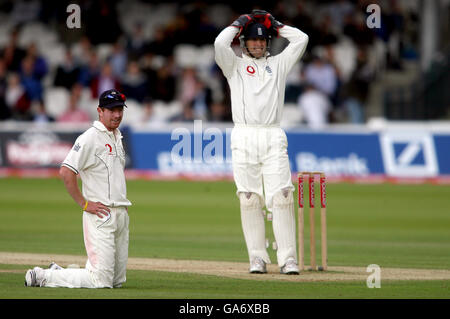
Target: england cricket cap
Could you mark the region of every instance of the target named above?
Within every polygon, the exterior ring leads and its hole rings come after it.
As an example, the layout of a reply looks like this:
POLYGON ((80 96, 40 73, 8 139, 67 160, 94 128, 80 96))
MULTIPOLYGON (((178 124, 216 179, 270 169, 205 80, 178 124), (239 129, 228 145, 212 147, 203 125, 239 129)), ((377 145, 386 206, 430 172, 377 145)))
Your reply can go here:
POLYGON ((116 90, 115 91, 114 89, 105 91, 100 95, 99 100, 99 107, 112 108, 118 106, 122 106, 127 107, 125 103, 126 99, 125 95, 120 92, 116 90))
POLYGON ((245 29, 243 34, 245 39, 260 38, 269 39, 269 34, 268 30, 263 24, 257 23, 253 23, 248 25, 245 29))

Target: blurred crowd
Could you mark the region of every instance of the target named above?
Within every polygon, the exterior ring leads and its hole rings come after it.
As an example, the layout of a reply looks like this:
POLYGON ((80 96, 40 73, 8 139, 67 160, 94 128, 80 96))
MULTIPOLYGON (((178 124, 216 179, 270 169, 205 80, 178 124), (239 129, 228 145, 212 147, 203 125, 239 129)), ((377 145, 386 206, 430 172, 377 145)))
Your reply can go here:
MULTIPOLYGON (((404 1, 345 0, 325 1, 260 1, 243 5, 210 1, 176 2, 165 4, 152 1, 80 1, 82 29, 70 30, 66 27, 66 7, 71 2, 63 1, 55 3, 36 0, 1 1, 0 10, 12 26, 8 31, 7 39, 0 44, 0 120, 52 122, 86 122, 94 120, 93 115, 81 106, 83 92, 88 92, 91 99, 97 99, 100 92, 112 88, 120 90, 142 110, 139 120, 146 124, 156 121, 191 121, 195 119, 224 122, 231 121, 231 108, 227 82, 211 56, 207 64, 182 63, 177 50, 181 44, 199 47, 211 46, 219 32, 241 14, 259 7, 272 13, 280 22, 297 27, 309 35, 309 43, 304 57, 293 69, 288 79, 285 98, 286 104, 295 105, 301 114, 301 121, 317 128, 332 122, 365 123, 365 113, 371 82, 385 69, 402 69, 402 59, 417 57, 417 7, 404 5, 404 1), (25 25, 37 21, 58 32, 58 41, 65 46, 60 62, 55 63, 39 49, 39 37, 24 45, 18 40, 25 25), (169 19, 148 21, 133 17, 131 8, 160 8, 165 5, 170 12, 169 19), (46 92, 55 88, 67 90, 69 97, 66 105, 61 105, 57 116, 47 110, 46 92), (368 29, 366 19, 372 13, 365 10, 370 3, 378 3, 381 7, 381 29, 368 29), (177 113, 162 117, 154 112, 154 105, 168 105, 175 102, 180 106, 177 113), (107 54, 100 54, 99 48, 107 45, 107 54)), ((278 54, 287 43, 278 37, 271 42, 271 54, 278 54)), ((233 45, 239 52, 239 44, 237 40, 233 45)))

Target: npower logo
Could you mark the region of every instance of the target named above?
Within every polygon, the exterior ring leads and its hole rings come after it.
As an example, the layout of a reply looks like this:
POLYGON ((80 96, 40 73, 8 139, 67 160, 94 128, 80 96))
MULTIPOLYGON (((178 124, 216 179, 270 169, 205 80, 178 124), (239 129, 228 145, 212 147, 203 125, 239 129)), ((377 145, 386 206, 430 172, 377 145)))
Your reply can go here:
POLYGON ((435 147, 432 135, 426 132, 412 133, 388 132, 380 135, 380 141, 384 166, 386 174, 391 176, 412 177, 430 177, 438 175, 439 171, 437 161, 435 147))

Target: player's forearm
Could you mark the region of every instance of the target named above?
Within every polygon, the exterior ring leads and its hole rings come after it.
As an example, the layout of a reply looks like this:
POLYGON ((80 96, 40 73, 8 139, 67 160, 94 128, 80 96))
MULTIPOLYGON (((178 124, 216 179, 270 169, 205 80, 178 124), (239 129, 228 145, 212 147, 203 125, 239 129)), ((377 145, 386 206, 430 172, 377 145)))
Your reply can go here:
POLYGON ((239 29, 235 27, 229 26, 220 32, 218 36, 217 36, 215 40, 214 45, 216 49, 226 49, 230 48, 232 41, 239 31, 239 29))
POLYGON ((62 179, 66 189, 67 190, 69 194, 79 206, 83 208, 85 205, 86 200, 84 198, 80 191, 78 186, 77 175, 72 171, 66 167, 62 166, 60 170, 60 175, 62 179))
POLYGON ((236 56, 231 46, 232 41, 239 31, 239 29, 231 26, 224 29, 217 37, 214 44, 215 50, 215 60, 216 62, 222 70, 226 78, 232 74, 234 68, 236 56))
POLYGON ((285 26, 279 29, 279 35, 282 37, 286 38, 290 43, 290 44, 301 45, 305 45, 308 43, 309 39, 308 35, 297 28, 286 25, 285 26))
POLYGON ((282 58, 282 62, 285 67, 285 69, 288 73, 292 67, 304 53, 306 49, 308 43, 309 37, 305 33, 300 30, 296 28, 285 25, 285 26, 279 29, 279 35, 285 38, 289 41, 288 45, 280 55, 282 58))

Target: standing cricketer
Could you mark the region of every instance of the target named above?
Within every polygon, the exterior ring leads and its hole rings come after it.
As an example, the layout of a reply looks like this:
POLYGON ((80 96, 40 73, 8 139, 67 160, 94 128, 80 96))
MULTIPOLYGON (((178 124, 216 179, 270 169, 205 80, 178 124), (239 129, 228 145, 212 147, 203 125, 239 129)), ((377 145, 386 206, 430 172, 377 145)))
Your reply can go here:
POLYGON ((248 251, 250 263, 250 273, 267 273, 266 264, 270 262, 265 243, 265 226, 263 212, 263 205, 273 214, 273 229, 277 247, 277 259, 281 274, 299 274, 296 250, 296 237, 293 192, 295 189, 292 183, 291 174, 287 150, 287 141, 286 134, 280 127, 284 101, 286 77, 293 66, 303 54, 308 42, 308 36, 299 29, 285 25, 278 21, 268 12, 254 9, 251 14, 242 15, 218 35, 215 41, 215 59, 227 79, 231 93, 232 114, 234 125, 231 135, 233 173, 240 205, 242 227, 248 251), (268 51, 272 35, 286 38, 290 43, 279 55, 271 56, 268 51), (236 55, 230 46, 235 37, 239 37, 243 53, 241 57, 236 55))
POLYGON ((85 269, 65 269, 52 262, 48 270, 36 267, 27 271, 25 278, 25 286, 84 288, 113 288, 120 287, 126 280, 126 268, 128 257, 129 227, 129 219, 127 206, 132 205, 126 196, 126 183, 124 171, 125 163, 125 154, 122 142, 122 135, 118 128, 122 120, 126 97, 116 90, 107 90, 100 95, 98 109, 99 120, 94 122, 92 127, 79 136, 74 145, 61 166, 60 174, 68 192, 77 204, 83 209, 83 227, 84 241, 88 258, 85 269), (78 173, 82 181, 82 192, 78 189, 77 178, 78 173))

